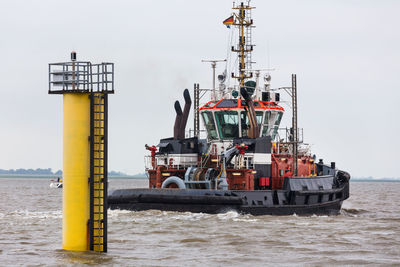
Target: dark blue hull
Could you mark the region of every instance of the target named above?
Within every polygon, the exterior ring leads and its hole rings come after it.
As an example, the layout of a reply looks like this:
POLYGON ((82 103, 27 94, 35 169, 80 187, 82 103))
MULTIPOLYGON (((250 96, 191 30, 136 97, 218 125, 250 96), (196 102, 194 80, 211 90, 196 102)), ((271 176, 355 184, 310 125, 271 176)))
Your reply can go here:
POLYGON ((137 211, 153 209, 167 211, 214 213, 220 213, 232 210, 247 214, 258 215, 290 215, 294 214, 301 215, 335 215, 339 213, 341 208, 342 202, 349 197, 349 181, 345 180, 340 183, 332 176, 326 176, 324 177, 292 178, 288 178, 284 186, 285 190, 257 190, 249 191, 227 190, 177 189, 121 189, 111 192, 108 198, 108 204, 111 209, 120 209, 137 211))

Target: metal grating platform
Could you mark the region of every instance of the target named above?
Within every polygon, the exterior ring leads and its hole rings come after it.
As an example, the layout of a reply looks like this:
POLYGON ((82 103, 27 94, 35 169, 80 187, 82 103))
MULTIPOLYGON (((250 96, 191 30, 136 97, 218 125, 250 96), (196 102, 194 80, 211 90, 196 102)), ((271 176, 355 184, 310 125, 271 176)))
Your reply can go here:
POLYGON ((114 63, 106 63, 92 64, 91 62, 79 61, 70 61, 72 62, 52 63, 49 64, 49 94, 62 94, 70 92, 79 93, 114 93, 114 63))

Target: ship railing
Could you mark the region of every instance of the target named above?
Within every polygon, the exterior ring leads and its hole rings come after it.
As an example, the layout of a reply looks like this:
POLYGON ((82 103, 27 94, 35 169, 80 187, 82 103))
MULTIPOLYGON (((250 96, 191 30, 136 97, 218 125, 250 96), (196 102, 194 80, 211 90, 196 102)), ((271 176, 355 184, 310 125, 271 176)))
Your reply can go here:
POLYGON ((152 157, 150 156, 145 156, 144 159, 144 163, 145 169, 146 171, 150 169, 153 169, 152 157))
POLYGON ((62 94, 68 92, 95 93, 114 93, 114 64, 105 62, 97 64, 92 64, 91 62, 81 61, 76 61, 72 62, 49 63, 49 94, 62 94))
POLYGON ((239 156, 235 156, 235 157, 233 160, 234 165, 234 169, 254 169, 254 162, 253 164, 254 156, 252 155, 243 155, 245 156, 237 155, 239 156))
MULTIPOLYGON (((206 139, 207 137, 207 131, 205 129, 201 129, 197 132, 199 132, 199 136, 196 136, 200 139, 206 139)), ((196 131, 190 128, 188 129, 190 130, 186 131, 185 136, 188 138, 196 137, 195 132, 196 131)))
MULTIPOLYGON (((273 152, 274 154, 289 155, 293 155, 293 142, 277 142, 273 144, 273 152)), ((300 156, 311 155, 311 145, 305 143, 301 143, 298 147, 298 155, 300 156)))
POLYGON ((208 152, 202 159, 201 157, 200 163, 200 167, 202 168, 207 165, 209 160, 210 160, 210 155, 208 152))
MULTIPOLYGON (((293 145, 294 143, 293 138, 293 134, 291 128, 279 128, 276 136, 275 137, 275 142, 273 142, 273 147, 274 153, 281 154, 285 154, 289 155, 293 154, 293 145)), ((304 137, 304 133, 303 128, 298 128, 299 137, 298 140, 300 140, 296 143, 301 146, 304 146, 309 147, 309 145, 303 143, 304 137)), ((304 150, 303 148, 301 155, 309 153, 309 149, 304 150)))
MULTIPOLYGON (((289 143, 293 141, 293 133, 291 132, 291 128, 286 127, 284 128, 278 128, 277 135, 276 134, 275 139, 277 142, 284 143, 289 143)), ((303 143, 304 139, 304 133, 303 128, 298 128, 298 133, 299 137, 298 138, 298 144, 303 143)))
MULTIPOLYGON (((175 156, 171 156, 165 155, 167 156, 156 156, 153 167, 153 160, 151 156, 144 156, 145 170, 155 169, 159 166, 163 166, 167 169, 186 169, 189 167, 196 166, 200 165, 201 168, 206 166, 208 160, 212 160, 214 164, 215 163, 219 163, 221 159, 218 155, 217 158, 207 157, 207 161, 204 157, 199 163, 193 156, 188 156, 180 155, 179 159, 175 156)), ((235 169, 254 169, 254 155, 245 155, 243 156, 235 156, 232 161, 232 163, 235 169)))
POLYGON ((182 154, 178 156, 174 155, 156 155, 155 160, 154 158, 154 163, 153 165, 153 160, 151 156, 145 156, 144 160, 145 162, 145 168, 146 170, 153 169, 157 168, 157 166, 163 166, 167 169, 185 169, 192 166, 197 166, 198 162, 198 160, 197 156, 189 155, 182 155, 182 154))

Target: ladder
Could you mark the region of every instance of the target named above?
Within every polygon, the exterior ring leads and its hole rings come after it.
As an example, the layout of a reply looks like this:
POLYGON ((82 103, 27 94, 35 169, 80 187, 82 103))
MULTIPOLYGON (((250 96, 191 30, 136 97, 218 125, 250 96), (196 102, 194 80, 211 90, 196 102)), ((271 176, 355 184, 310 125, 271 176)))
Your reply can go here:
POLYGON ((298 146, 299 140, 298 135, 298 131, 297 110, 297 83, 296 74, 292 74, 292 119, 293 139, 293 159, 292 168, 293 176, 297 176, 298 174, 298 146))
MULTIPOLYGON (((250 25, 246 27, 245 32, 246 40, 245 38, 246 44, 245 49, 247 50, 251 50, 252 42, 252 25, 250 25)), ((254 63, 252 60, 252 52, 246 52, 246 69, 249 69, 249 71, 252 67, 252 63, 254 63)), ((250 23, 252 14, 251 13, 252 9, 247 9, 249 10, 246 10, 245 18, 248 23, 249 21, 250 23)))
POLYGON ((107 186, 108 182, 107 175, 107 113, 108 113, 107 104, 108 95, 105 93, 97 92, 93 92, 89 95, 91 99, 90 110, 91 117, 90 121, 91 125, 90 148, 90 214, 90 250, 100 252, 107 252, 107 186))
POLYGON ((200 127, 199 110, 200 92, 199 86, 198 82, 197 85, 195 82, 194 87, 194 136, 200 138, 200 127))

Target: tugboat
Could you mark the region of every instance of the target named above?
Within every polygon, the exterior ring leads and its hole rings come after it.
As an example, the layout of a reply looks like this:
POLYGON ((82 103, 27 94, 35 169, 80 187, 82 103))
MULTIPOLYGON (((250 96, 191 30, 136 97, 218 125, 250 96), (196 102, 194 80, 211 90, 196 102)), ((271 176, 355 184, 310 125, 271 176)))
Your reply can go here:
POLYGON ((238 82, 229 88, 226 72, 218 76, 219 88, 215 88, 215 67, 218 60, 212 60, 214 87, 210 90, 201 89, 197 83, 194 87, 194 130, 192 136, 185 136, 185 130, 192 102, 188 89, 183 92, 185 103, 183 110, 177 100, 174 105, 176 117, 173 129, 174 137, 161 139, 157 146, 144 146, 152 154, 146 157, 146 170, 149 181, 149 189, 118 189, 109 193, 108 204, 111 209, 122 209, 138 211, 152 209, 168 211, 219 213, 231 210, 254 215, 335 215, 339 213, 343 201, 349 197, 349 185, 350 175, 346 172, 337 169, 333 161, 327 166, 321 159, 316 163, 316 156, 311 154, 309 146, 303 142, 301 132, 297 125, 297 88, 296 75, 292 75, 292 83, 290 87, 271 88, 271 70, 253 70, 251 53, 254 47, 251 43, 251 31, 254 26, 251 17, 252 5, 248 4, 241 3, 233 6, 233 15, 223 22, 228 27, 233 26, 238 29, 238 43, 230 48, 232 52, 237 53, 238 69, 230 77, 238 82), (280 123, 285 110, 280 96, 283 91, 291 97, 288 106, 292 112, 292 125, 288 128, 280 128, 280 123), (200 107, 201 95, 208 90, 211 99, 200 107), (204 125, 204 130, 200 129, 200 117, 204 125), (207 134, 206 138, 202 138, 203 133, 207 134), (264 77, 264 82, 260 81, 260 77, 264 77))

